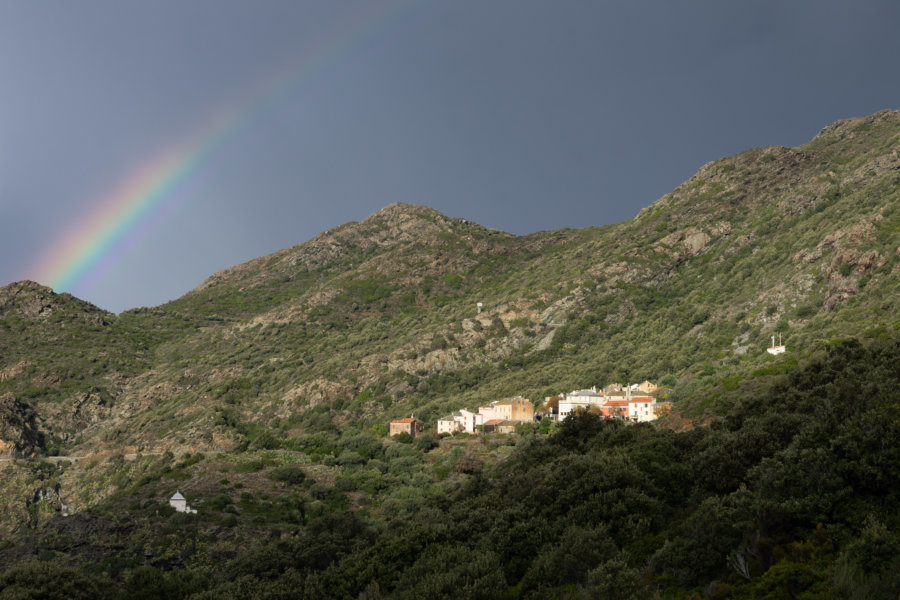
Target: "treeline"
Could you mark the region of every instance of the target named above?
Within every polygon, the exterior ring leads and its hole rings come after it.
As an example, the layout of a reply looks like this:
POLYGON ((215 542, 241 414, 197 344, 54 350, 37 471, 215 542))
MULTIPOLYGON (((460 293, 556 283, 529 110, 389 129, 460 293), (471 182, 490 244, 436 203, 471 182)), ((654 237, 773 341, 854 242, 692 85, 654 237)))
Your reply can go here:
POLYGON ((894 600, 900 595, 900 445, 900 341, 894 338, 864 345, 854 341, 840 343, 754 396, 735 390, 727 417, 708 426, 679 434, 645 424, 629 425, 584 414, 567 419, 555 436, 526 438, 511 458, 496 467, 478 471, 454 494, 423 499, 417 508, 383 522, 367 520, 351 512, 325 514, 289 538, 264 543, 216 569, 167 571, 144 565, 114 578, 90 570, 37 562, 15 566, 0 575, 0 600, 8 598, 554 598, 764 598, 894 600))

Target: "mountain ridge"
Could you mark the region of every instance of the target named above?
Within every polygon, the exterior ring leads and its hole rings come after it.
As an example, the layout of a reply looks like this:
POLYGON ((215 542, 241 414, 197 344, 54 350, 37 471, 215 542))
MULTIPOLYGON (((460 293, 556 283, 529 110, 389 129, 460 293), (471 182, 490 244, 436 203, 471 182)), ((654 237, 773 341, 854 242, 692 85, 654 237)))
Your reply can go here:
MULTIPOLYGON (((6 399, 0 408, 17 426, 3 437, 20 456, 74 455, 106 460, 117 455, 211 453, 293 444, 295 439, 349 428, 378 433, 388 419, 413 413, 429 422, 453 408, 520 393, 535 400, 564 390, 612 381, 655 380, 672 387, 679 413, 707 418, 727 410, 727 391, 755 385, 754 373, 782 373, 841 337, 890 335, 897 330, 900 235, 900 111, 884 111, 827 126, 805 146, 759 148, 712 162, 630 220, 618 224, 515 236, 415 204, 394 203, 358 222, 345 223, 301 243, 213 274, 188 294, 162 305, 114 314, 37 284, 20 282, 0 288, 0 396, 6 399), (784 334, 790 354, 777 360, 764 354, 770 335, 784 334)), ((99 486, 104 477, 74 470, 61 478, 60 503, 81 511, 102 501, 119 488, 99 486)), ((5 531, 28 521, 19 492, 5 495, 5 531)))

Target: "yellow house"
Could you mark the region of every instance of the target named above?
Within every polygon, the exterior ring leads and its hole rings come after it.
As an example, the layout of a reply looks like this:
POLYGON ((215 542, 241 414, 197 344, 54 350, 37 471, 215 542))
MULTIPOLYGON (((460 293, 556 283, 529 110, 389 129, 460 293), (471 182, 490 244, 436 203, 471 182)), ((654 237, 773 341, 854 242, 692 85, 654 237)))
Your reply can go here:
POLYGON ((658 390, 658 386, 654 384, 648 380, 641 383, 638 387, 638 389, 645 394, 653 394, 658 390))
POLYGON ((528 400, 518 395, 517 397, 493 402, 493 418, 507 421, 534 422, 534 405, 528 400))
POLYGON ((437 431, 438 435, 445 434, 454 434, 462 430, 461 422, 452 415, 437 419, 437 431))

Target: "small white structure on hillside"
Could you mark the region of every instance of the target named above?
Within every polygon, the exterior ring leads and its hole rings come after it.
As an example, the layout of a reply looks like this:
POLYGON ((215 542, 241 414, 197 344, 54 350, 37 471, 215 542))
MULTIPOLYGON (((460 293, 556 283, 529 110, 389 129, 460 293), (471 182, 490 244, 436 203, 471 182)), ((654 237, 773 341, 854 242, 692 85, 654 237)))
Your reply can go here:
POLYGON ((783 346, 781 340, 781 336, 779 333, 779 343, 777 346, 775 343, 775 335, 772 336, 772 346, 767 349, 768 354, 776 355, 781 354, 786 352, 786 349, 784 345, 783 346))
POLYGON ((177 512, 192 514, 196 514, 197 510, 189 507, 184 496, 177 490, 176 493, 170 498, 169 503, 177 512))

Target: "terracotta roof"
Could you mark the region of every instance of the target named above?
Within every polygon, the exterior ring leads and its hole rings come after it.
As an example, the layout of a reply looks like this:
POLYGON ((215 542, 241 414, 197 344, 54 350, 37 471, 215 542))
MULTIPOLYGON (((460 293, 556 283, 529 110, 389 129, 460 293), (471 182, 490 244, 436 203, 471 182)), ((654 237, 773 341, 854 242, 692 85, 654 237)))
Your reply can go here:
POLYGON ((392 420, 391 423, 412 423, 416 422, 416 419, 410 418, 403 418, 405 419, 392 420))
POLYGON ((606 406, 626 406, 628 405, 628 401, 622 400, 610 400, 603 405, 606 406))
POLYGON ((650 397, 634 397, 629 401, 634 402, 652 402, 654 398, 650 397))
POLYGON ((504 422, 504 420, 502 419, 492 419, 483 423, 483 425, 496 425, 504 422))

